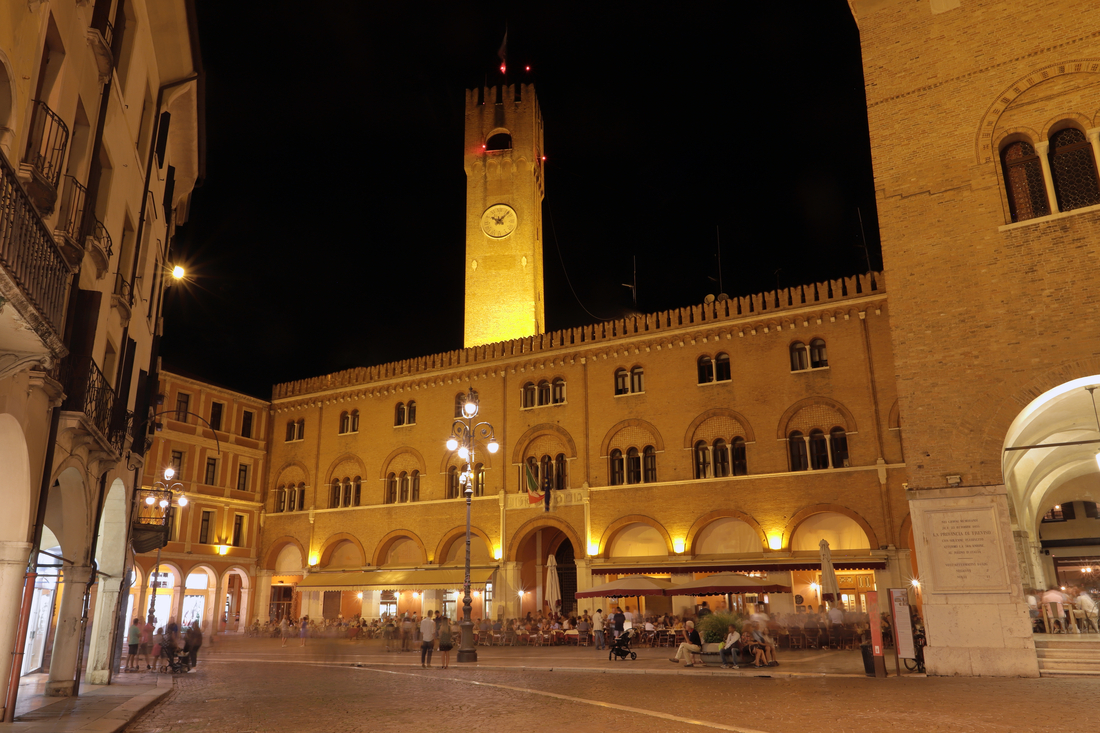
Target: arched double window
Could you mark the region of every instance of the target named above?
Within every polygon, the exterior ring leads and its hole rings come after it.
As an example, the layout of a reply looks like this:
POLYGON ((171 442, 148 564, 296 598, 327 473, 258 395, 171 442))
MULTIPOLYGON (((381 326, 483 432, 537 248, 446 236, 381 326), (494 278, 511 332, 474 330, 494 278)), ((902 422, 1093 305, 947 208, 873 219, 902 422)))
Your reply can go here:
POLYGON ((1050 159, 1050 171, 1059 210, 1063 212, 1100 203, 1100 190, 1092 146, 1082 131, 1072 126, 1052 134, 1049 141, 1050 159))
POLYGON ((395 410, 394 427, 405 425, 406 417, 405 404, 402 402, 398 402, 395 406, 395 410))
POLYGON ((815 369, 822 368, 828 366, 827 352, 825 341, 819 338, 816 338, 810 341, 809 354, 810 368, 815 369))
POLYGON ((1016 141, 1004 147, 1001 152, 1002 168, 1011 218, 1012 222, 1023 221, 1051 214, 1041 162, 1033 145, 1027 141, 1016 141))
POLYGON ((521 396, 521 407, 524 409, 532 408, 537 406, 537 390, 536 386, 533 382, 529 382, 523 385, 521 396))
POLYGON ((528 382, 523 385, 521 395, 521 405, 522 409, 565 403, 565 380, 559 377, 552 380, 542 380, 537 383, 533 382, 528 382))
POLYGON ((344 411, 340 413, 339 434, 345 434, 350 432, 350 415, 348 411, 344 411))
POLYGON ((697 360, 698 378, 698 384, 704 384, 731 380, 730 360, 728 354, 718 353, 713 358, 708 355, 703 355, 697 360))
POLYGON ((551 400, 552 404, 561 404, 565 402, 566 396, 566 384, 564 379, 560 377, 553 379, 552 386, 552 395, 551 400))
POLYGON ((794 341, 789 347, 791 372, 805 370, 809 368, 809 363, 807 350, 805 344, 800 341, 794 341))
POLYGON ((798 431, 792 431, 789 435, 789 451, 790 469, 793 471, 807 471, 809 466, 808 461, 806 439, 802 432, 798 431))
POLYGON ((705 440, 697 441, 694 447, 695 463, 695 477, 700 478, 738 476, 747 474, 747 467, 745 441, 742 437, 738 436, 729 441, 722 438, 716 438, 709 446, 705 440))
POLYGON ((288 442, 304 439, 304 419, 300 419, 296 421, 292 420, 287 422, 285 440, 288 442))
POLYGON ((409 400, 406 406, 406 425, 412 425, 416 424, 416 402, 413 400, 409 400))
POLYGON ((815 338, 810 341, 809 348, 802 341, 795 341, 789 346, 791 371, 798 371, 828 367, 826 344, 822 338, 815 338))
POLYGON ((644 392, 644 369, 640 366, 635 366, 629 370, 622 368, 616 370, 615 375, 615 395, 624 395, 644 392))
POLYGON ((541 380, 537 386, 537 402, 539 406, 549 405, 551 402, 551 388, 548 380, 541 380))

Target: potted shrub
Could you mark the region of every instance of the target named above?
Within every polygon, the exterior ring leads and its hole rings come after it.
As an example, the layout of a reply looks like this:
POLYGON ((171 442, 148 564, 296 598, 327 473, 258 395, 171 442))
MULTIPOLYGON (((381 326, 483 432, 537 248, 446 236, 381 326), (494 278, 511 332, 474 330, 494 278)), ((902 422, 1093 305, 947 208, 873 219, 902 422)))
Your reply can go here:
POLYGON ((728 633, 728 627, 732 624, 740 633, 744 619, 740 614, 726 612, 710 613, 695 623, 702 642, 702 659, 704 664, 711 666, 721 666, 721 658, 719 651, 723 644, 728 633))

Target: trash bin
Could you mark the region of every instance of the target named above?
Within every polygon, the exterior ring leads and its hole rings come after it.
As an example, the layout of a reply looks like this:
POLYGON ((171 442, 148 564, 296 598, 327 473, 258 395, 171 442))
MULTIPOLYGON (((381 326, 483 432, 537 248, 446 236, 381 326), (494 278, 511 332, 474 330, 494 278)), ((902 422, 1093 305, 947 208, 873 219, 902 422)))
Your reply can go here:
POLYGON ((871 642, 867 641, 860 644, 860 646, 865 672, 868 676, 875 676, 874 660, 871 642))

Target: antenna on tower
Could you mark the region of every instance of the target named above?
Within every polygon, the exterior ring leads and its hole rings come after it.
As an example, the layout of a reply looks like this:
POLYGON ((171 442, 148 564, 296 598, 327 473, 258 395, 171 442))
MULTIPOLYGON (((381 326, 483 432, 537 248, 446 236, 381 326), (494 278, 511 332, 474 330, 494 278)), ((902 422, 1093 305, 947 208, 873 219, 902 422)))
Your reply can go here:
POLYGON ((636 256, 632 258, 633 262, 633 284, 629 284, 623 283, 622 286, 632 290, 632 300, 634 308, 637 309, 637 287, 636 264, 636 256))
POLYGON ((718 283, 720 292, 724 293, 722 278, 721 253, 720 234, 719 226, 716 223, 717 262, 718 268, 718 283))
POLYGON ((860 207, 857 207, 857 215, 859 220, 862 246, 865 256, 865 260, 867 267, 867 271, 871 279, 871 284, 872 288, 876 287, 869 257, 869 252, 867 246, 860 207))

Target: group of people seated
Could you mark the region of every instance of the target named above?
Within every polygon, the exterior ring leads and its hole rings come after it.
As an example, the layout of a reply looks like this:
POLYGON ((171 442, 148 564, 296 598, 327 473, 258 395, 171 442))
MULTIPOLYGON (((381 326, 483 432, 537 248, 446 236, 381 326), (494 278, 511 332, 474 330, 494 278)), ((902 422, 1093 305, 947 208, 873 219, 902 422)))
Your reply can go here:
POLYGON ((1041 633, 1048 631, 1039 606, 1046 606, 1051 633, 1065 633, 1069 631, 1088 631, 1090 627, 1100 633, 1100 606, 1097 602, 1098 595, 1087 588, 1075 586, 1057 587, 1053 586, 1044 591, 1040 589, 1027 589, 1027 600, 1034 631, 1041 633), (1075 614, 1073 618, 1068 618, 1071 613, 1075 614), (1079 621, 1083 628, 1078 630, 1079 621))

